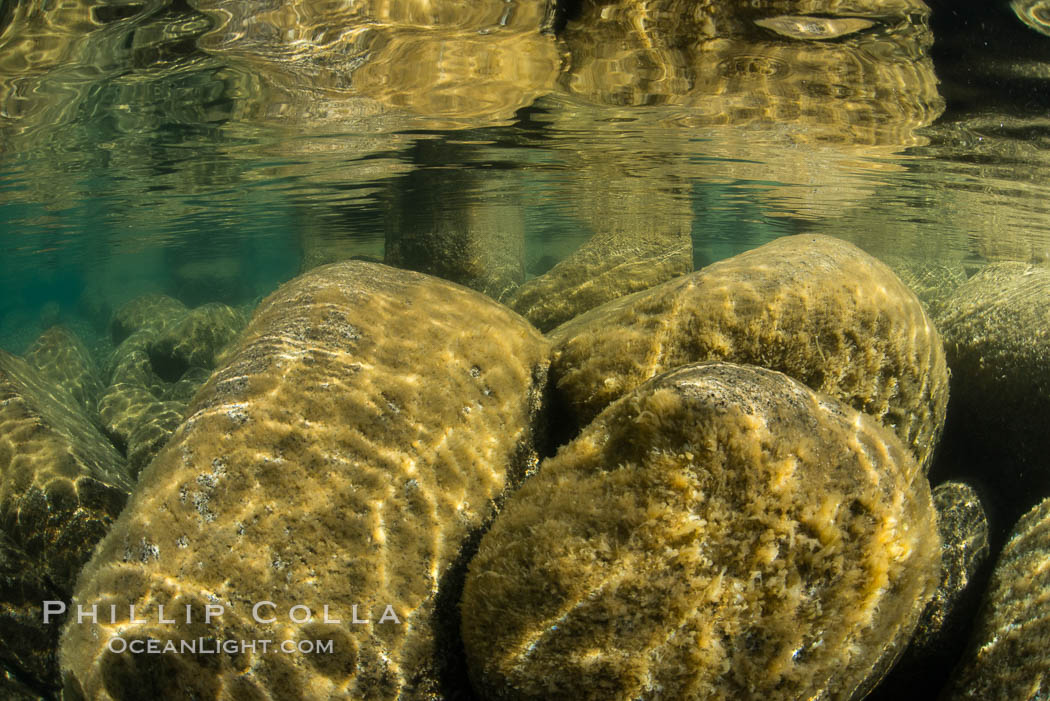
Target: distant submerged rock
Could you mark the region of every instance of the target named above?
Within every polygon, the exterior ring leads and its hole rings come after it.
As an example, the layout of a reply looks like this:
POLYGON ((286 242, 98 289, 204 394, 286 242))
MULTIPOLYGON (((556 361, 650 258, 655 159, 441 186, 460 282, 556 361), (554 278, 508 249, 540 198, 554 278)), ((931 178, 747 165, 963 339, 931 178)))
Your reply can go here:
POLYGON ((211 303, 189 310, 178 301, 162 295, 148 295, 129 302, 116 313, 111 325, 115 339, 123 338, 111 356, 109 382, 98 403, 98 410, 106 433, 126 454, 132 475, 137 475, 160 450, 183 419, 187 403, 215 367, 219 355, 234 342, 247 321, 240 311, 221 303, 211 303))
POLYGON ((464 641, 471 677, 481 697, 497 699, 675 699, 792 701, 805 698, 859 699, 877 683, 904 647, 939 576, 940 550, 929 486, 916 462, 894 434, 870 418, 775 371, 724 363, 685 366, 652 379, 606 408, 584 432, 550 459, 508 501, 471 562, 462 600, 464 641))
POLYGON ((992 263, 961 285, 944 305, 939 324, 944 334, 945 349, 952 372, 952 419, 955 433, 968 449, 995 460, 998 467, 993 479, 996 489, 1030 504, 1036 499, 1050 495, 1050 467, 1046 466, 1050 447, 1047 419, 1050 414, 1050 268, 1029 263, 992 263))
POLYGON ((25 354, 24 358, 50 381, 60 386, 75 397, 89 418, 94 418, 98 399, 102 392, 102 385, 99 371, 90 352, 79 337, 71 330, 63 326, 52 326, 33 342, 25 354))

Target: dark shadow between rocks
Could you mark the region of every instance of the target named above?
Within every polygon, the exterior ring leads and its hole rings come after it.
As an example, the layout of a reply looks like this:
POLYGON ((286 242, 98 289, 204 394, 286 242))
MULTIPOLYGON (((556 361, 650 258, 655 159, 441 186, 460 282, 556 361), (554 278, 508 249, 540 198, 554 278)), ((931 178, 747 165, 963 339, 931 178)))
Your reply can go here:
POLYGON ((148 354, 152 368, 163 381, 169 383, 174 383, 181 379, 190 366, 185 360, 170 353, 165 353, 152 347, 148 349, 148 354))

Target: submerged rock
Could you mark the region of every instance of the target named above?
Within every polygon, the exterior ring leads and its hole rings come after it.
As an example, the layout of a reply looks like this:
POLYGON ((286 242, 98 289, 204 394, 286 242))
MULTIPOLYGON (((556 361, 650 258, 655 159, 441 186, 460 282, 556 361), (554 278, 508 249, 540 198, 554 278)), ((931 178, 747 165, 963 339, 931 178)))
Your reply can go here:
POLYGON ((89 416, 94 415, 96 403, 102 392, 102 385, 98 370, 89 350, 75 333, 63 326, 53 326, 36 339, 25 354, 25 360, 39 371, 49 381, 63 388, 73 396, 89 416))
POLYGON ((960 655, 982 592, 975 587, 976 575, 986 562, 989 554, 989 526, 983 505, 972 487, 962 482, 945 482, 933 490, 933 500, 941 542, 941 567, 939 584, 922 613, 910 644, 889 676, 873 695, 873 701, 892 700, 903 698, 936 698, 948 674, 960 655))
POLYGON ((23 360, 0 350, 0 668, 12 671, 15 677, 0 679, 0 688, 5 698, 19 698, 21 683, 30 681, 41 690, 57 686, 55 652, 58 626, 44 627, 40 610, 45 600, 68 600, 72 593, 74 578, 121 509, 132 486, 122 458, 104 438, 72 395, 50 382, 23 360))
POLYGON ((946 306, 957 288, 967 281, 968 274, 961 261, 932 262, 915 258, 882 257, 882 259, 915 294, 926 310, 931 319, 938 321, 946 306))
POLYGON ((466 538, 489 518, 501 493, 535 463, 534 438, 548 360, 547 341, 521 318, 476 292, 419 274, 362 261, 320 267, 283 286, 260 306, 225 365, 204 386, 172 441, 142 474, 132 501, 79 580, 75 602, 117 604, 118 622, 66 626, 60 651, 67 693, 94 699, 123 698, 129 689, 207 698, 442 698, 440 678, 456 655, 449 642, 454 633, 456 565, 466 538), (114 635, 128 641, 150 638, 165 642, 199 639, 334 641, 331 654, 240 652, 233 655, 136 655, 111 653, 106 644, 114 635), (160 604, 169 612, 191 606, 193 623, 157 624, 160 604), (252 604, 269 600, 260 617, 278 612, 277 622, 260 624, 252 619, 252 604), (295 605, 309 607, 313 620, 299 624, 285 615, 295 605), (206 626, 203 606, 223 605, 226 613, 206 626), (151 623, 131 623, 126 613, 130 603, 151 623), (339 623, 324 623, 324 605, 339 623))
POLYGON ((246 318, 237 310, 222 303, 208 303, 189 311, 176 323, 168 327, 149 344, 148 349, 154 369, 163 378, 169 382, 177 382, 189 367, 211 369, 215 367, 217 357, 221 351, 233 342, 246 324, 246 318))
POLYGON ((24 551, 55 587, 68 592, 79 569, 122 508, 131 486, 124 461, 83 413, 77 401, 65 391, 46 382, 39 373, 21 359, 0 350, 0 523, 14 544, 24 551))
POLYGON ((596 235, 568 258, 555 265, 550 271, 525 283, 507 303, 526 318, 543 331, 548 331, 588 310, 616 298, 654 286, 692 271, 692 247, 688 232, 675 234, 632 235, 620 233, 596 235))
MULTIPOLYGON (((12 543, 4 533, 0 531, 0 670, 9 670, 23 680, 31 679, 38 688, 57 691, 58 681, 57 646, 60 620, 56 620, 44 625, 43 609, 44 601, 62 599, 61 595, 50 585, 37 565, 12 543)), ((4 685, 0 679, 0 696, 5 699, 16 698, 4 685)), ((21 687, 22 683, 16 683, 13 688, 21 687)))
POLYGON ((114 343, 118 345, 134 332, 145 329, 155 331, 160 331, 180 319, 188 310, 182 302, 161 294, 152 294, 136 298, 125 304, 115 313, 110 325, 114 343))
POLYGON ((936 582, 940 556, 929 486, 918 465, 896 437, 874 420, 779 373, 753 367, 712 362, 679 368, 651 380, 606 409, 580 436, 547 462, 509 499, 471 562, 462 599, 463 635, 472 681, 484 697, 505 699, 739 699, 862 698, 902 651, 936 582))
POLYGON ((188 404, 210 376, 212 370, 196 367, 190 367, 178 381, 166 388, 163 397, 165 401, 177 402, 188 404))
POLYGON ((958 634, 965 621, 960 621, 957 606, 971 580, 988 556, 988 518, 974 489, 963 482, 947 482, 933 489, 933 508, 937 510, 937 528, 941 535, 941 581, 922 614, 916 634, 911 641, 911 648, 915 654, 934 654, 946 635, 958 634))
POLYGON ((116 445, 124 449, 128 459, 128 468, 131 475, 136 477, 163 446, 182 420, 186 409, 186 401, 162 401, 142 386, 128 383, 118 383, 111 386, 99 404, 99 412, 106 433, 116 445))
POLYGON ((114 349, 110 357, 107 375, 109 383, 106 393, 115 385, 122 384, 135 385, 144 388, 158 398, 165 392, 167 383, 156 372, 149 354, 149 348, 156 338, 156 332, 150 330, 142 329, 131 334, 114 349))
POLYGON ((951 701, 966 699, 985 701, 1013 701, 1017 699, 1043 699, 1050 695, 1050 566, 1050 499, 1046 499, 1021 518, 999 558, 968 651, 957 668, 956 675, 945 698, 951 701))
POLYGON ((944 642, 945 636, 958 632, 965 622, 958 620, 960 612, 956 607, 978 569, 989 555, 989 528, 986 514, 979 498, 973 488, 963 482, 946 482, 933 489, 933 499, 942 546, 942 562, 940 583, 922 615, 910 651, 916 654, 935 654, 939 643, 944 642))
POLYGON ((1011 465, 996 475, 997 488, 1040 497, 1050 493, 1050 470, 1045 469, 1045 459, 1050 449, 1050 438, 1045 420, 1050 411, 1050 268, 1021 263, 994 263, 978 273, 957 289, 940 318, 948 361, 952 371, 953 421, 961 438, 1011 465))
MULTIPOLYGON (((692 271, 693 252, 688 218, 677 220, 665 217, 639 216, 629 205, 621 211, 628 220, 596 234, 581 247, 546 273, 527 282, 509 299, 508 304, 545 332, 589 310, 614 299, 649 288, 692 271), (634 223, 639 228, 631 229, 622 225, 634 223)), ((606 214, 616 210, 605 209, 606 214)))
POLYGON ((223 304, 211 303, 189 310, 171 303, 170 297, 150 296, 128 303, 115 320, 113 328, 130 328, 139 326, 119 344, 111 359, 110 383, 97 404, 105 433, 126 453, 130 474, 137 475, 161 449, 182 420, 188 402, 207 379, 221 353, 236 339, 246 322, 243 312, 223 304), (162 313, 152 322, 144 310, 159 309, 162 313))
POLYGON ((847 242, 823 236, 803 235, 783 238, 651 289, 613 301, 555 329, 550 335, 555 344, 551 373, 559 395, 582 426, 605 406, 660 372, 692 362, 716 359, 751 364, 781 371, 872 416, 895 431, 926 469, 943 427, 948 394, 948 374, 940 338, 914 294, 904 286, 888 267, 847 242))

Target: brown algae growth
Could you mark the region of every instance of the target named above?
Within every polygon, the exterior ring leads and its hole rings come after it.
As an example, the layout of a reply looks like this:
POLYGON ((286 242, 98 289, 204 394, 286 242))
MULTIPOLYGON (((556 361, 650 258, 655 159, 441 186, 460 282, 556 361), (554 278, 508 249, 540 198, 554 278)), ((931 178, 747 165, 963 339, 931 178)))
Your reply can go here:
POLYGON ((940 575, 940 546, 928 482, 900 440, 874 420, 775 371, 714 362, 683 367, 653 379, 607 408, 580 436, 547 462, 509 499, 471 563, 463 596, 463 636, 473 682, 484 697, 506 699, 859 699, 874 686, 904 648, 940 575))

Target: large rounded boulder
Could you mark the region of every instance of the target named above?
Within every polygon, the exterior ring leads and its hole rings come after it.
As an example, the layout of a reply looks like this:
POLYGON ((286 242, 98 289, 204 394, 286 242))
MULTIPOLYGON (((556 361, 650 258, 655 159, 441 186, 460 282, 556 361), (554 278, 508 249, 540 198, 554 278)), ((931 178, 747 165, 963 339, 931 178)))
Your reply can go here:
POLYGON ((508 501, 471 562, 462 600, 462 630, 471 678, 482 697, 498 699, 859 699, 878 681, 907 644, 922 609, 939 580, 940 546, 928 481, 897 437, 874 420, 775 371, 724 363, 686 366, 654 378, 606 409, 581 435, 548 461, 508 501))
POLYGON ((119 613, 67 625, 59 652, 66 690, 73 698, 118 699, 147 693, 158 698, 244 699, 249 698, 441 698, 456 626, 441 626, 454 618, 456 567, 468 537, 490 518, 502 493, 537 463, 534 442, 550 349, 541 335, 520 317, 477 292, 421 274, 358 261, 319 267, 285 285, 263 302, 239 340, 190 405, 186 421, 143 473, 130 503, 79 578, 73 603, 119 613), (186 652, 181 645, 197 640, 271 641, 273 648, 186 652), (163 651, 170 642, 180 654, 133 654, 135 647, 152 639, 163 651), (220 607, 223 613, 208 622, 208 607, 220 607))
POLYGON ((781 239, 645 291, 620 298, 580 316, 550 332, 555 346, 551 372, 559 397, 581 427, 612 401, 658 374, 687 363, 718 360, 755 365, 780 371, 873 417, 894 431, 927 469, 944 424, 948 395, 948 373, 941 339, 914 293, 885 265, 848 242, 826 236, 800 235, 781 239))

